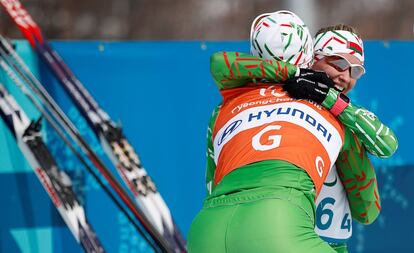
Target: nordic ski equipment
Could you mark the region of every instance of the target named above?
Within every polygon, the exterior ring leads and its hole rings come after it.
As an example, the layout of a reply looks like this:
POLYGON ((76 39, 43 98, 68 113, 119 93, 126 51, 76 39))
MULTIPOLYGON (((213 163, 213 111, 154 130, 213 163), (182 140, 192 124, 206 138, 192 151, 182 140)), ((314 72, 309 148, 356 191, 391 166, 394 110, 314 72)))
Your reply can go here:
POLYGON ((4 86, 0 82, 0 115, 8 127, 16 141, 18 146, 33 169, 39 180, 46 191, 63 219, 77 241, 87 253, 101 253, 105 252, 99 240, 87 220, 84 208, 79 202, 72 188, 72 183, 70 177, 63 171, 59 169, 55 161, 44 143, 40 132, 41 124, 41 117, 36 121, 30 121, 25 113, 10 94, 6 90, 4 86))
MULTIPOLYGON (((0 66, 6 73, 10 78, 20 89, 32 103, 56 132, 59 136, 74 154, 77 158, 88 171, 94 178, 105 192, 111 199, 141 235, 151 246, 153 248, 157 248, 153 241, 147 236, 149 236, 136 222, 131 216, 131 215, 113 194, 101 179, 85 160, 83 156, 80 154, 69 140, 64 132, 56 121, 49 113, 26 88, 26 86, 24 85, 13 71, 13 69, 0 57, 0 66)), ((0 52, 3 53, 2 48, 0 48, 0 52)))
POLYGON ((13 77, 15 71, 19 74, 22 79, 38 97, 42 103, 65 130, 78 145, 105 178, 134 216, 145 229, 157 246, 156 248, 153 243, 149 243, 156 250, 160 250, 163 252, 171 252, 170 247, 165 241, 165 240, 148 220, 141 210, 136 207, 133 201, 118 182, 109 170, 94 152, 82 137, 77 129, 47 92, 39 81, 30 71, 21 58, 17 54, 5 38, 0 35, 0 62, 1 66, 6 72, 15 82, 28 98, 35 104, 36 100, 30 97, 30 93, 22 89, 23 85, 18 85, 19 78, 13 77), (9 66, 7 64, 13 67, 13 70, 8 70, 9 66))
POLYGON ((157 189, 154 183, 143 167, 138 156, 124 135, 121 128, 112 121, 107 113, 102 110, 90 94, 76 77, 58 54, 50 45, 42 34, 40 29, 18 0, 0 0, 3 6, 44 62, 49 66, 73 101, 90 126, 101 143, 102 146, 124 181, 133 194, 137 203, 151 222, 169 243, 174 248, 175 252, 186 252, 185 240, 183 238, 172 218, 170 211, 157 189))

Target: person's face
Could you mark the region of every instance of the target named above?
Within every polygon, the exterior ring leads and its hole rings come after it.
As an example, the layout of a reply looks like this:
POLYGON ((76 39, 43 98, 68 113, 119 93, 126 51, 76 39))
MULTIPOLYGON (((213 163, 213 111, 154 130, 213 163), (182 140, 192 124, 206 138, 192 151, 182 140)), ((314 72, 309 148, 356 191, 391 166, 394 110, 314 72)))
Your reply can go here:
POLYGON ((344 93, 347 93, 354 88, 356 82, 359 77, 355 77, 355 75, 351 74, 351 69, 348 64, 344 65, 349 67, 340 67, 336 64, 338 60, 341 60, 341 57, 345 58, 349 63, 362 65, 362 62, 356 57, 350 54, 342 53, 337 54, 341 56, 325 56, 320 60, 316 61, 312 68, 312 69, 320 71, 324 71, 334 82, 336 87, 344 93))

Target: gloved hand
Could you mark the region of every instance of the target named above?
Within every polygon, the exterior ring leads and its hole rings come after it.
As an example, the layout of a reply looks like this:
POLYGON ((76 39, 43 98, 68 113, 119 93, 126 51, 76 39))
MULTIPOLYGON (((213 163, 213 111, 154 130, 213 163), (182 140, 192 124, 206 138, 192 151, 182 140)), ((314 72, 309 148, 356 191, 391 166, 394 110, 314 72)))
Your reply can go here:
POLYGON ((291 97, 299 99, 308 99, 320 104, 324 101, 328 93, 329 89, 334 87, 334 82, 323 72, 316 71, 308 69, 301 69, 298 75, 290 79, 286 80, 283 86, 284 90, 288 92, 291 97))

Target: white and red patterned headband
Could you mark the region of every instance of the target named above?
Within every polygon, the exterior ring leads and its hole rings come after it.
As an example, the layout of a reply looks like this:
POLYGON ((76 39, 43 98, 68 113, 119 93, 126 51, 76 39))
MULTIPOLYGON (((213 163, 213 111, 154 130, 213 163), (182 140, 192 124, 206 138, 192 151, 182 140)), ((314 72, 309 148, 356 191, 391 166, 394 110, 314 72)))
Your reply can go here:
POLYGON ((363 63, 364 61, 363 43, 361 39, 355 34, 351 32, 342 30, 335 30, 333 31, 328 31, 317 35, 314 40, 316 42, 314 43, 315 57, 319 54, 324 55, 330 55, 334 54, 343 53, 354 55, 356 57, 363 63))

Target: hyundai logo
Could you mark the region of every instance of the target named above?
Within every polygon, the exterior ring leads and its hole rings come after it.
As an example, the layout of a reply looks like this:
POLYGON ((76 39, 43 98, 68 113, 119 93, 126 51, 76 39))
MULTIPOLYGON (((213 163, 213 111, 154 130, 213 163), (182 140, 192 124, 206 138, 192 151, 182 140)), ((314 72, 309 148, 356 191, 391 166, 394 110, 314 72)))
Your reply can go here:
POLYGON ((218 145, 221 145, 225 139, 241 125, 242 121, 243 120, 238 120, 233 122, 224 130, 224 131, 221 137, 218 142, 218 145))

